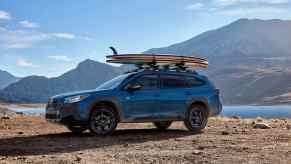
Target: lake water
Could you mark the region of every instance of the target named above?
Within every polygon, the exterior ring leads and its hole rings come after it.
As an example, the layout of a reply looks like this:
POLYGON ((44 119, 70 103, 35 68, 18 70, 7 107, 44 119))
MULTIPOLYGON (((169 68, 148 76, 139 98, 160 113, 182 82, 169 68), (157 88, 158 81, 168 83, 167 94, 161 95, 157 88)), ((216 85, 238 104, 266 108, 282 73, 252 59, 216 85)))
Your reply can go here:
MULTIPOLYGON (((289 106, 285 105, 287 106, 224 106, 223 108, 223 112, 219 115, 224 116, 239 116, 242 118, 254 118, 260 116, 260 117, 269 118, 291 118, 291 105, 289 106)), ((21 112, 29 114, 33 114, 44 113, 46 109, 42 108, 14 108, 12 109, 18 112, 21 112)))

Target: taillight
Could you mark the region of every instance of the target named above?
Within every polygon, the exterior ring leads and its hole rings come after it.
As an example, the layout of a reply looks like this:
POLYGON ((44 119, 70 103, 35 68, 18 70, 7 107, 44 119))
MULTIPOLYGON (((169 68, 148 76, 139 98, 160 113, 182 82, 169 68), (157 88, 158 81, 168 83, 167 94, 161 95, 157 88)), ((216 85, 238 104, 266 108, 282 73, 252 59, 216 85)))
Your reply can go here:
POLYGON ((219 95, 220 90, 219 89, 215 89, 215 94, 218 95, 219 95))

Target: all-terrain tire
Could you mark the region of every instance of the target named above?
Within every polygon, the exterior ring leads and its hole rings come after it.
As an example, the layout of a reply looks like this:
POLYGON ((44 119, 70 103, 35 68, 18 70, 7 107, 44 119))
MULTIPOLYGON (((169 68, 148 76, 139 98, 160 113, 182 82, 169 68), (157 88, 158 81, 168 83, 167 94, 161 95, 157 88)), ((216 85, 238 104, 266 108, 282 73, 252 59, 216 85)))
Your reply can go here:
POLYGON ((186 116, 184 122, 185 125, 188 130, 192 132, 199 132, 206 127, 208 120, 208 113, 206 107, 202 105, 196 104, 193 105, 192 104, 186 113, 186 116))
POLYGON ((81 134, 88 129, 86 126, 67 126, 68 129, 73 133, 77 135, 80 135, 81 134))
POLYGON ((165 130, 170 127, 170 126, 172 123, 172 121, 163 121, 159 122, 153 122, 154 126, 158 129, 161 130, 165 130))
POLYGON ((114 109, 112 107, 108 106, 96 106, 91 113, 89 123, 89 129, 92 134, 99 136, 104 136, 112 134, 116 128, 118 123, 118 116, 114 109))

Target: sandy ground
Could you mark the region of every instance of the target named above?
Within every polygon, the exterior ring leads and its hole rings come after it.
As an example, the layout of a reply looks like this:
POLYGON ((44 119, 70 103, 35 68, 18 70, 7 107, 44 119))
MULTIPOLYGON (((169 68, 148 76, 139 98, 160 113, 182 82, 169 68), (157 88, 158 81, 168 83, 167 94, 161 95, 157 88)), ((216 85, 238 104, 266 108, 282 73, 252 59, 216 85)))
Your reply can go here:
POLYGON ((252 119, 228 118, 211 118, 207 128, 202 132, 198 134, 194 134, 187 131, 182 123, 178 122, 173 124, 168 131, 158 131, 150 124, 120 124, 117 130, 112 136, 104 137, 99 137, 91 136, 88 132, 80 136, 75 136, 71 133, 61 126, 45 122, 44 118, 40 116, 29 116, 17 114, 13 116, 0 118, 0 164, 5 163, 112 163, 233 163, 291 163, 291 129, 290 131, 291 120, 281 119, 266 120, 258 118, 256 120, 252 119), (261 122, 269 124, 272 128, 270 129, 253 129, 254 122, 261 122))

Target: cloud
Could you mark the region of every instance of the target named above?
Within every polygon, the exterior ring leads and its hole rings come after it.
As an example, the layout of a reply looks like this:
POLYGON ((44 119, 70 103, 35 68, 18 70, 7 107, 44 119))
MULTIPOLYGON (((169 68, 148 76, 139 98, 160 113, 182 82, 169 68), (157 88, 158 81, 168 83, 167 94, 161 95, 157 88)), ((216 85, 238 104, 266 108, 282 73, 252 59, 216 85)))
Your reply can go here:
POLYGON ((77 37, 73 34, 69 33, 46 33, 37 31, 23 30, 10 30, 6 28, 2 27, 0 27, 0 50, 4 48, 5 49, 18 49, 31 48, 34 44, 56 38, 58 39, 62 39, 69 40, 77 38, 87 40, 91 40, 91 38, 87 37, 77 37))
POLYGON ((58 38, 66 39, 70 40, 75 38, 75 35, 71 33, 53 33, 52 35, 58 38))
POLYGON ((93 40, 93 38, 86 36, 81 36, 78 38, 89 41, 93 40))
MULTIPOLYGON (((80 39, 89 41, 93 39, 87 36, 76 36, 75 34, 69 33, 50 33, 42 32, 35 30, 17 29, 13 29, 13 30, 2 27, 0 27, 0 50, 5 49, 19 49, 30 48, 34 45, 41 42, 47 41, 51 39, 61 39, 65 40, 80 39)), ((31 24, 33 22, 28 22, 24 23, 21 23, 28 25, 27 28, 36 28, 36 26, 31 24)))
POLYGON ((8 44, 5 46, 9 49, 20 49, 29 48, 33 45, 29 44, 23 43, 10 43, 12 44, 8 44))
POLYGON ((69 56, 62 55, 51 55, 47 57, 50 59, 52 59, 57 61, 61 61, 68 62, 73 60, 68 57, 69 56))
POLYGON ((39 66, 32 63, 24 59, 19 59, 16 61, 16 65, 20 67, 24 67, 35 68, 39 67, 39 66))
POLYGON ((204 8, 204 4, 200 3, 194 3, 196 4, 191 4, 187 6, 186 5, 186 10, 194 10, 195 11, 200 10, 204 8))
POLYGON ((291 0, 212 0, 211 3, 202 2, 187 6, 186 9, 193 10, 197 11, 196 14, 207 15, 215 15, 224 16, 237 17, 242 18, 240 17, 257 18, 275 18, 280 17, 277 15, 290 15, 291 11, 291 0))
POLYGON ((37 28, 40 26, 36 23, 25 20, 24 21, 20 21, 19 23, 22 27, 27 28, 37 28))
POLYGON ((0 48, 11 49, 28 48, 32 47, 33 44, 50 39, 51 37, 50 35, 45 33, 34 31, 16 30, 11 30, 1 27, 0 28, 0 48))
POLYGON ((263 4, 272 5, 287 4, 291 2, 290 0, 213 0, 214 4, 225 6, 233 5, 244 4, 263 4))
POLYGON ((0 19, 4 19, 7 20, 11 19, 11 17, 9 13, 4 11, 0 10, 0 19))
POLYGON ((252 16, 256 17, 256 15, 275 14, 281 14, 288 13, 288 10, 283 8, 275 7, 271 7, 265 6, 267 7, 253 7, 249 8, 243 7, 231 9, 225 10, 216 11, 217 14, 220 14, 230 16, 246 16, 244 17, 252 16))

